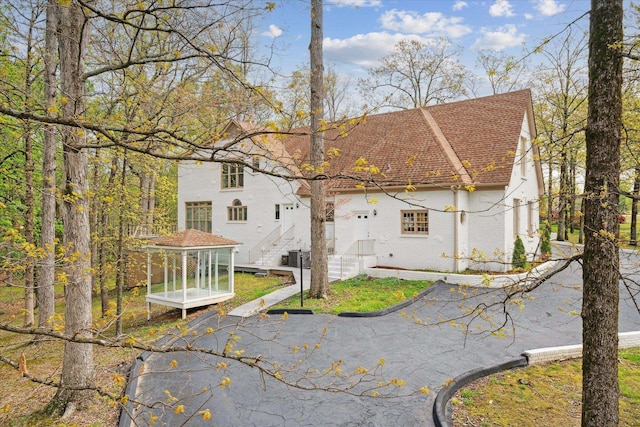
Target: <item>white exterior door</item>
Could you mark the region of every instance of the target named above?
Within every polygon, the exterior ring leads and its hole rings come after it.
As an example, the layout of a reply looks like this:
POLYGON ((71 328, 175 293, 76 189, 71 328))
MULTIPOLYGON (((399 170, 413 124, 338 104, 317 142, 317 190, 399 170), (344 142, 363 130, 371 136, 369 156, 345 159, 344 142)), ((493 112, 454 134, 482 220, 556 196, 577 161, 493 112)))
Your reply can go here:
POLYGON ((369 239, 369 211, 361 211, 359 212, 354 212, 355 218, 355 225, 354 230, 355 234, 354 236, 354 240, 364 240, 369 239))
POLYGON ((282 228, 281 233, 283 233, 290 229, 294 224, 294 204, 283 204, 283 217, 282 228))

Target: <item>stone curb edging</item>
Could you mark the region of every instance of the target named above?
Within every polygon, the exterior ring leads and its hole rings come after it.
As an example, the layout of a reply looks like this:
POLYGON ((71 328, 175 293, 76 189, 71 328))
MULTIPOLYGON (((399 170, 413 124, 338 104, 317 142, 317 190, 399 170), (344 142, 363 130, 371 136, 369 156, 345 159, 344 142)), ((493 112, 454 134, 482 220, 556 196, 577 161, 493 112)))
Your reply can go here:
MULTIPOLYGON (((582 344, 577 345, 572 345, 543 348, 525 351, 521 357, 496 365, 488 367, 475 369, 462 374, 455 378, 450 384, 439 391, 434 403, 432 413, 434 422, 437 427, 450 427, 450 421, 446 414, 446 408, 451 398, 459 389, 476 380, 489 375, 519 367, 523 367, 558 360, 563 360, 582 357, 582 344)), ((619 348, 622 349, 640 346, 640 331, 618 333, 619 341, 619 348)))
POLYGON ((497 365, 488 367, 475 369, 462 374, 454 378, 450 384, 439 391, 433 406, 433 419, 436 427, 450 427, 449 419, 446 414, 446 408, 449 401, 454 394, 462 387, 478 379, 495 373, 515 368, 528 366, 527 358, 523 356, 497 365))
MULTIPOLYGON (((144 365, 144 362, 154 353, 151 351, 144 351, 136 357, 130 369, 127 384, 125 390, 125 396, 135 396, 140 375, 139 374, 144 365)), ((134 407, 134 403, 132 399, 127 402, 126 406, 121 409, 118 422, 118 427, 131 427, 133 420, 130 415, 133 413, 134 407)), ((213 316, 218 314, 218 310, 213 310, 188 322, 189 329, 193 328, 213 316)), ((165 334, 156 343, 157 346, 168 344, 177 339, 165 334)))
POLYGON ((366 317, 374 317, 383 316, 394 312, 402 309, 414 303, 430 293, 435 289, 436 285, 447 284, 441 280, 438 280, 429 287, 421 292, 416 296, 390 307, 376 311, 370 312, 342 312, 337 315, 340 317, 349 317, 353 318, 357 317, 361 318, 366 317))

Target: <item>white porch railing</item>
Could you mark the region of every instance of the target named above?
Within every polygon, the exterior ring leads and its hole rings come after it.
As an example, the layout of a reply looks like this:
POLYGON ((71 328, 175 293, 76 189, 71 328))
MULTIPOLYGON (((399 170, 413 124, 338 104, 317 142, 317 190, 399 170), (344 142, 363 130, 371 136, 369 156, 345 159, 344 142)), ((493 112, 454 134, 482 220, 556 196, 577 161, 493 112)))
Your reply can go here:
POLYGON ((374 248, 375 239, 368 239, 364 240, 356 240, 340 257, 340 277, 343 277, 344 267, 353 264, 358 258, 369 255, 375 255, 374 248))

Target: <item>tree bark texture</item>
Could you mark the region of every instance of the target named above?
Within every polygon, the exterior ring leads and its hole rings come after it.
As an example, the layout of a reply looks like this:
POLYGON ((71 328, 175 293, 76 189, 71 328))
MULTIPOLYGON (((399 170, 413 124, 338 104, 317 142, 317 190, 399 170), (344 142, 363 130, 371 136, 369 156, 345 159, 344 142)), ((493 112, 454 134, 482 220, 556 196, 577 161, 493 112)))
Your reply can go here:
MULTIPOLYGON (((81 130, 65 126, 62 130, 63 146, 64 189, 62 189, 63 207, 64 242, 66 250, 65 270, 67 277, 65 289, 65 331, 67 335, 91 336, 92 316, 91 252, 88 207, 88 164, 86 152, 79 147, 84 139, 84 135, 81 130)), ((85 91, 82 76, 88 28, 81 6, 73 0, 69 5, 58 4, 59 27, 58 38, 60 61, 61 94, 67 101, 62 103, 62 114, 65 119, 72 119, 85 114, 84 99, 85 91)), ((80 404, 85 394, 77 390, 92 385, 94 368, 93 363, 93 349, 91 344, 67 342, 65 345, 61 381, 63 386, 54 397, 52 403, 57 411, 68 410, 80 404)))
POLYGON ((585 192, 585 242, 583 264, 583 372, 582 427, 618 426, 618 358, 619 250, 615 236, 618 229, 619 199, 620 145, 622 114, 622 57, 614 46, 622 41, 623 33, 622 27, 623 9, 622 0, 592 0, 590 24, 588 119, 586 133, 587 150, 585 192))
MULTIPOLYGON (((41 239, 44 256, 41 262, 37 295, 38 299, 38 327, 51 327, 51 320, 54 313, 55 250, 56 182, 56 128, 52 125, 45 125, 44 134, 43 173, 42 214, 41 239)), ((56 84, 56 57, 57 43, 56 38, 57 16, 57 0, 48 0, 46 12, 45 51, 45 73, 44 80, 45 100, 47 107, 47 114, 51 116, 50 108, 55 105, 57 89, 56 84)))
MULTIPOLYGON (((311 0, 311 24, 310 61, 311 68, 310 83, 311 98, 310 100, 311 118, 310 161, 315 170, 313 174, 317 176, 324 160, 324 139, 323 118, 324 114, 323 101, 323 60, 322 43, 323 33, 322 0, 311 0)), ((326 235, 325 188, 323 180, 312 180, 310 184, 311 188, 311 273, 310 298, 326 298, 328 291, 328 269, 326 235)))

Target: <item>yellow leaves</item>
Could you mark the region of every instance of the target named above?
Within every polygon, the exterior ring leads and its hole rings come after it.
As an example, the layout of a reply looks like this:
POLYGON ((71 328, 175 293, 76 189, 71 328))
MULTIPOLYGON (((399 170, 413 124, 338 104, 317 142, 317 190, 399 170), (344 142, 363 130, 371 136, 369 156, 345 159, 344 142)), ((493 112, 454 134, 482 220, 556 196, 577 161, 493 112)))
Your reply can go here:
POLYGON ((213 334, 214 332, 214 328, 210 327, 208 327, 205 332, 207 333, 205 334, 213 334))
POLYGON ((360 366, 358 366, 354 372, 355 374, 359 374, 359 375, 363 374, 367 374, 368 373, 368 369, 364 367, 360 366))
POLYGON ((414 192, 418 189, 412 184, 413 183, 409 180, 408 184, 405 187, 404 192, 407 193, 414 192))
POLYGON ((209 409, 205 409, 204 411, 199 411, 199 414, 201 414, 203 419, 203 420, 207 421, 211 419, 211 413, 209 409))
POLYGON ((66 105, 68 103, 69 99, 68 97, 63 97, 65 96, 61 97, 60 102, 64 105, 66 105))
POLYGON ((154 415, 152 412, 149 412, 149 424, 150 426, 154 426, 156 421, 159 419, 159 416, 154 415))
POLYGON ((183 405, 179 405, 175 407, 174 412, 175 414, 179 414, 184 413, 185 409, 185 406, 183 405))
POLYGON ((167 402, 171 403, 173 402, 177 402, 178 400, 179 399, 173 396, 172 395, 168 389, 165 389, 164 392, 167 397, 167 402))
POLYGON ((468 184, 464 187, 466 191, 471 192, 475 191, 476 188, 474 184, 468 184))
POLYGON ((170 362, 170 367, 173 368, 177 367, 178 365, 178 363, 175 359, 170 362))
POLYGON ((452 205, 445 205, 444 210, 446 212, 455 212, 456 210, 456 206, 452 205))
POLYGON ((274 375, 275 378, 279 380, 282 380, 282 376, 279 372, 275 372, 274 375))
POLYGON ((285 320, 287 319, 289 315, 288 312, 285 311, 282 315, 281 318, 281 320, 285 320))
POLYGON ((129 336, 124 342, 124 344, 133 346, 134 345, 136 344, 136 340, 131 336, 129 336))
POLYGON ((49 105, 47 108, 47 113, 50 114, 57 114, 61 111, 60 110, 56 105, 49 105))
POLYGON ((222 370, 223 370, 227 369, 228 365, 223 361, 222 361, 217 364, 216 369, 217 371, 222 370))
POLYGON ((411 166, 414 162, 416 158, 416 157, 414 154, 407 159, 406 164, 407 166, 411 166))
POLYGON ((223 389, 231 384, 231 380, 229 377, 225 376, 224 376, 220 384, 221 388, 223 389))
POLYGON ((5 402, 5 404, 2 409, 2 410, 4 413, 8 413, 10 411, 10 407, 8 403, 7 405, 5 402))
POLYGON ((113 376, 113 380, 117 385, 121 386, 124 384, 125 380, 125 378, 119 374, 118 373, 114 373, 113 376))
POLYGON ((374 390, 373 390, 371 394, 372 397, 379 397, 380 395, 380 393, 378 391, 374 390))
POLYGON ((382 365, 383 367, 385 363, 385 359, 384 358, 380 358, 378 361, 378 366, 382 367, 382 365))
POLYGON ((124 395, 120 400, 120 403, 123 405, 127 405, 129 401, 129 397, 128 395, 124 395))
POLYGON ((265 8, 265 10, 269 11, 273 11, 274 10, 276 6, 275 2, 267 2, 265 8))
POLYGON ((300 347, 296 345, 294 347, 293 345, 292 351, 293 353, 297 353, 300 349, 300 347))
POLYGON ((391 384, 398 387, 402 387, 406 385, 405 381, 401 379, 395 378, 394 377, 391 381, 391 384))
POLYGON ((452 384, 454 380, 453 378, 450 378, 446 380, 443 384, 444 387, 447 387, 452 384))
POLYGON ((378 203, 378 199, 374 197, 369 197, 367 200, 368 204, 374 204, 374 205, 378 203))
POLYGON ((430 394, 431 391, 430 390, 427 386, 424 386, 420 388, 420 393, 423 394, 430 394))
POLYGON ((340 155, 340 151, 339 149, 335 147, 332 147, 327 150, 327 156, 330 158, 334 158, 340 155))

